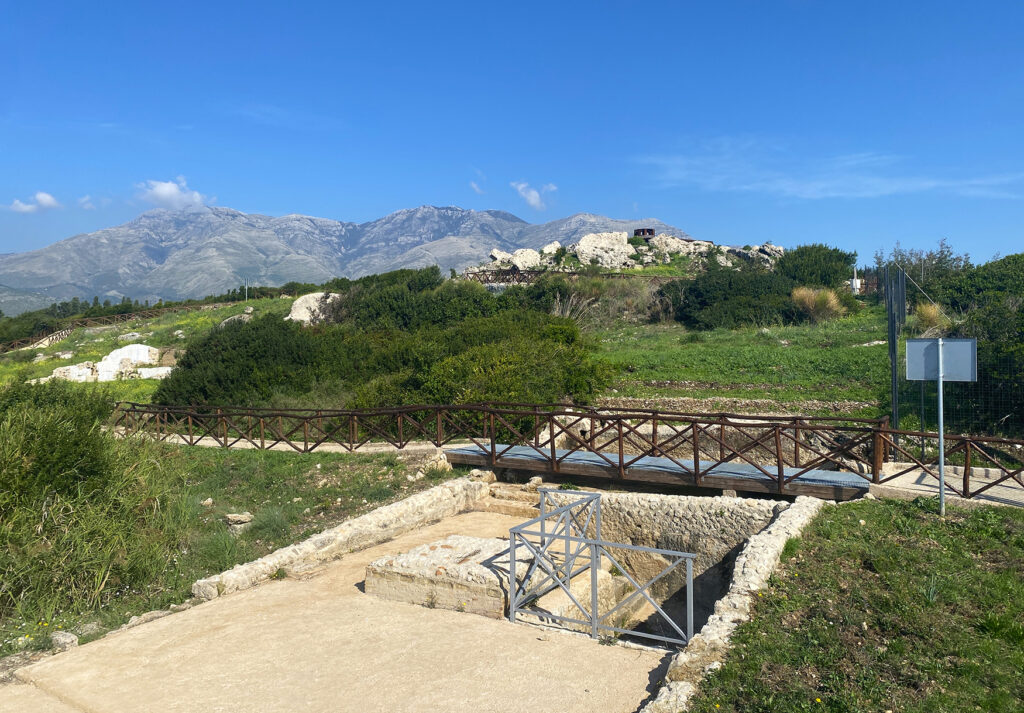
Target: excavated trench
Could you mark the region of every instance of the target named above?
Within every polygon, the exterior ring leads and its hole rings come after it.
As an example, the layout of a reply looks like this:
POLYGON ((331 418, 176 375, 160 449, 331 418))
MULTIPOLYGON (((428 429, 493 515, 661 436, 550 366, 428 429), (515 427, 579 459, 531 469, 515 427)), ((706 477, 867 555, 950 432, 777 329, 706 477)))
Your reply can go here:
MULTIPOLYGON (((790 503, 761 499, 624 492, 601 492, 601 541, 693 554, 693 632, 699 632, 732 582, 734 560, 749 538, 763 530, 790 503)), ((509 541, 502 538, 472 538, 458 535, 378 560, 367 566, 366 593, 389 599, 500 618, 509 615, 509 541)), ((615 609, 609 624, 630 631, 674 638, 673 626, 641 596, 616 609, 637 587, 657 578, 646 591, 676 625, 686 631, 686 570, 683 565, 661 574, 675 559, 661 554, 611 547, 607 551, 615 558, 602 557, 598 573, 592 580, 589 570, 571 579, 569 590, 579 602, 591 603, 591 582, 597 581, 598 612, 603 614, 615 609)), ((581 618, 581 611, 564 591, 558 588, 534 601, 517 615, 517 621, 538 623, 586 632, 588 627, 562 621, 557 618, 581 618)), ((524 522, 539 515, 537 487, 495 483, 478 509, 520 515, 524 522)), ((521 581, 533 561, 517 547, 517 580, 521 581)), ((566 505, 579 497, 567 492, 551 492, 549 505, 566 505)), ((659 643, 648 638, 627 633, 611 635, 645 644, 659 643)), ((594 522, 587 523, 585 537, 594 537, 594 522)), ((560 546, 551 548, 557 561, 561 556, 560 546)))

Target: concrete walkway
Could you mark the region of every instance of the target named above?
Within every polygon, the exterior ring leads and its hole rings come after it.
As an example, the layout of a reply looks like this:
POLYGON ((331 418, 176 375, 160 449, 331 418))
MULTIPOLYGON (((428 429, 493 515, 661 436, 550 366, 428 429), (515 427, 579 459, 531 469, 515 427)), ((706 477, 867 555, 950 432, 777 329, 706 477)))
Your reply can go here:
POLYGON ((20 670, 16 676, 25 683, 0 687, 0 712, 104 713, 222 711, 294 712, 431 711, 478 712, 598 711, 627 713, 636 710, 661 678, 662 654, 601 644, 587 638, 464 613, 379 600, 360 591, 367 562, 457 533, 483 537, 504 536, 520 518, 477 512, 459 515, 373 548, 346 556, 308 579, 271 582, 102 639, 20 670))

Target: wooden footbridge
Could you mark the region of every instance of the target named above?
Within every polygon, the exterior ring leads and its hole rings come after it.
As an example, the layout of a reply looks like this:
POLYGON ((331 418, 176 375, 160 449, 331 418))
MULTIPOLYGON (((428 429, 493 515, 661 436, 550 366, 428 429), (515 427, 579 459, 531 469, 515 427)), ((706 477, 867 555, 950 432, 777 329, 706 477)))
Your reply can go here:
MULTIPOLYGON (((112 424, 117 433, 146 433, 158 439, 196 445, 292 450, 306 453, 329 448, 351 452, 386 443, 400 450, 418 442, 445 448, 451 463, 536 472, 555 476, 601 478, 620 483, 640 483, 820 497, 843 500, 858 497, 872 484, 884 484, 912 471, 937 480, 937 451, 928 446, 937 443, 938 434, 891 430, 887 420, 687 413, 645 410, 579 408, 556 405, 493 404, 433 405, 364 410, 308 410, 180 407, 121 403, 113 415, 112 424), (907 467, 884 468, 888 460, 898 460, 907 467)), ((972 498, 997 486, 1024 487, 1024 441, 948 434, 946 440, 947 487, 958 496, 972 498), (972 474, 980 466, 988 475, 981 484, 972 481, 972 474)))

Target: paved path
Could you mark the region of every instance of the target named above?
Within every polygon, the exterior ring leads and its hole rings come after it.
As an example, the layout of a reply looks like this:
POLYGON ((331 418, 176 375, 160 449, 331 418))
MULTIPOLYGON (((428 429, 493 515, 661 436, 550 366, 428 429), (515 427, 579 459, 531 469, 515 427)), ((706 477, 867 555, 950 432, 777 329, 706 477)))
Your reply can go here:
POLYGON ((492 513, 465 513, 335 562, 310 579, 267 583, 116 634, 22 669, 17 677, 28 684, 0 687, 0 711, 72 713, 276 712, 421 711, 511 712, 564 711, 625 713, 636 710, 660 677, 661 654, 601 644, 587 638, 470 614, 379 600, 360 591, 366 564, 376 558, 456 533, 478 536, 504 535, 521 519, 492 513))

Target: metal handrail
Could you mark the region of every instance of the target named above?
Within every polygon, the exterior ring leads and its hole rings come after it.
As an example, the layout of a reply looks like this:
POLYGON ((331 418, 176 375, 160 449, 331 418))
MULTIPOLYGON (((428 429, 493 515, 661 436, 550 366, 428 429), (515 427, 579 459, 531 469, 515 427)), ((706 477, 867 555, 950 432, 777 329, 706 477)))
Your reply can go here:
POLYGON ((697 556, 692 553, 607 541, 601 537, 601 493, 540 488, 539 516, 510 529, 509 568, 509 620, 514 624, 518 614, 534 614, 546 619, 588 627, 591 638, 597 638, 604 632, 640 637, 667 644, 684 645, 693 637, 693 564, 697 556), (684 562, 686 569, 686 629, 685 633, 647 590, 684 562), (611 616, 641 596, 678 636, 666 636, 618 627, 609 623, 611 616), (633 591, 603 614, 599 611, 598 574, 605 556, 633 587, 633 591), (675 559, 642 585, 613 554, 610 550, 625 550, 675 559), (556 589, 564 593, 585 619, 531 610, 530 605, 556 589), (585 606, 570 589, 572 580, 590 570, 590 601, 585 606), (521 582, 517 572, 517 551, 520 547, 526 549, 533 558, 521 582), (554 493, 578 499, 551 509, 546 508, 554 493), (566 545, 561 565, 549 551, 554 543, 566 545), (584 524, 580 525, 578 515, 581 510, 588 513, 584 524), (538 581, 533 581, 538 569, 544 572, 538 581), (583 556, 585 565, 576 568, 576 563, 583 556), (586 533, 593 522, 593 537, 586 533), (545 525, 553 520, 555 526, 549 530, 545 525), (540 538, 536 544, 529 538, 540 538))

